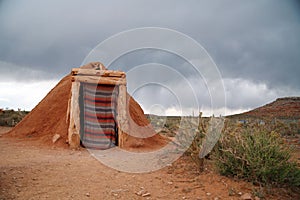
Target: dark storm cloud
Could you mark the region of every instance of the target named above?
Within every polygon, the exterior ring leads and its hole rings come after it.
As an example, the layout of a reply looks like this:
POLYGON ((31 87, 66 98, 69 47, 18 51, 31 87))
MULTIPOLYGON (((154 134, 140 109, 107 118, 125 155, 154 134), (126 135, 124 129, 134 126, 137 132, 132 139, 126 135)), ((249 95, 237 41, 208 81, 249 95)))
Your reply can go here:
MULTIPOLYGON (((118 32, 138 27, 153 26, 169 28, 185 33, 203 45, 218 66, 223 76, 228 98, 230 99, 250 84, 259 84, 249 89, 254 96, 263 91, 268 93, 266 98, 270 99, 277 95, 299 94, 300 53, 300 9, 298 1, 263 0, 249 1, 232 0, 222 1, 175 1, 171 0, 161 1, 156 0, 150 1, 133 0, 129 1, 116 0, 108 1, 82 1, 78 0, 62 1, 52 1, 24 0, 16 1, 2 0, 0 4, 0 76, 1 80, 40 79, 59 79, 70 71, 72 67, 79 66, 87 54, 100 42, 118 32), (237 83, 240 87, 235 87, 237 83)), ((165 53, 146 52, 125 56, 115 63, 115 67, 120 65, 133 66, 146 63, 150 61, 169 65, 177 69, 185 67, 185 76, 191 78, 191 83, 194 74, 190 67, 186 67, 185 61, 165 53)), ((265 100, 248 102, 248 108, 265 100)), ((250 97, 245 92, 244 97, 240 96, 241 101, 250 97)), ((236 104, 232 103, 231 107, 236 107, 242 103, 236 104)))

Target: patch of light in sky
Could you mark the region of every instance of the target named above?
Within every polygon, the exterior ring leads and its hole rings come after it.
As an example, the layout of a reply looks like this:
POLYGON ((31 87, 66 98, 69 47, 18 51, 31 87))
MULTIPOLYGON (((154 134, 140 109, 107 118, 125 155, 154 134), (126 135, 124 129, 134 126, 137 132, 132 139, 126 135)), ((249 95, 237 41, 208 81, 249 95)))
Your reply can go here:
POLYGON ((50 81, 41 81, 29 83, 15 82, 0 82, 0 108, 2 108, 7 109, 5 108, 17 110, 19 107, 21 110, 25 110, 29 111, 33 109, 51 90, 58 82, 58 80, 52 80, 50 81))

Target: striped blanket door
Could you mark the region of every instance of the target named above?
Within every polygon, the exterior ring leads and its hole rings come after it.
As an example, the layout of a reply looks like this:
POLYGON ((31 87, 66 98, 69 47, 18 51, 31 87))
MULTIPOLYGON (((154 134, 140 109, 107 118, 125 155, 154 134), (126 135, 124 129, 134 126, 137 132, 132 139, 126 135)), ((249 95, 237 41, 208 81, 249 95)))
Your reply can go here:
POLYGON ((118 91, 118 87, 113 85, 98 85, 94 84, 84 83, 82 92, 83 94, 83 107, 84 111, 83 115, 84 119, 83 124, 83 132, 81 136, 81 141, 83 145, 87 148, 96 149, 107 149, 117 145, 117 131, 116 112, 118 91))

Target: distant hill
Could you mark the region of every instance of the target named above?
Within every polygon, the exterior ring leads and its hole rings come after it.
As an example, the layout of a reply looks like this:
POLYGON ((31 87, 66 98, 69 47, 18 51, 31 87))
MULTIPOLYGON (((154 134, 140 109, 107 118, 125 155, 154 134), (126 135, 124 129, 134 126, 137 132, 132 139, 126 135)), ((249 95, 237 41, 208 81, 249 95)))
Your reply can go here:
POLYGON ((282 98, 279 98, 274 101, 273 102, 257 108, 250 111, 235 115, 229 116, 227 117, 260 117, 283 118, 287 118, 300 119, 300 97, 286 97, 282 98))

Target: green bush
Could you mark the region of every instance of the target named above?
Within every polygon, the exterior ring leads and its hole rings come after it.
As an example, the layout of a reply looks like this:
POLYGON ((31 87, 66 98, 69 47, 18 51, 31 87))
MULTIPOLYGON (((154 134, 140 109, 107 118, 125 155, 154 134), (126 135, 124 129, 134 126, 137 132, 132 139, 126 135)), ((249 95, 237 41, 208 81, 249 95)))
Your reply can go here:
POLYGON ((296 163, 290 161, 291 155, 291 149, 286 145, 284 143, 280 135, 275 132, 257 131, 251 132, 248 130, 243 130, 245 131, 223 135, 215 148, 216 164, 217 168, 222 175, 233 176, 247 180, 257 184, 283 186, 300 187, 300 170, 296 163))
POLYGON ((1 113, 0 114, 0 126, 14 126, 22 120, 29 112, 25 111, 18 111, 10 110, 6 110, 1 113))

